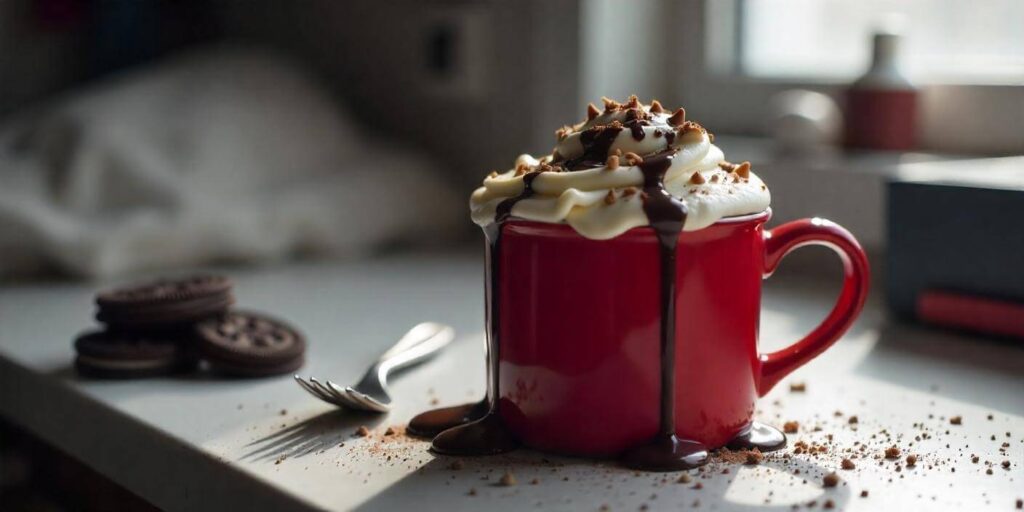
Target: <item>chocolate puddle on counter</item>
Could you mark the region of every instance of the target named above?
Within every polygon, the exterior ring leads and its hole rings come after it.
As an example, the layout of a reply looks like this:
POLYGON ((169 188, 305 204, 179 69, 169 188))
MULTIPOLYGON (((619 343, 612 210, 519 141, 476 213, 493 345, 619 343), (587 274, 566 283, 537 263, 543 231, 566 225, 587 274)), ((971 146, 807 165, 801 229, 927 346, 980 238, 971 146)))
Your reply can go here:
MULTIPOLYGON (((643 159, 638 166, 644 177, 643 191, 644 211, 659 241, 660 271, 660 387, 661 393, 659 431, 649 442, 627 450, 622 456, 623 465, 635 469, 657 471, 671 471, 691 469, 708 462, 708 448, 700 442, 678 438, 675 432, 675 305, 677 241, 687 218, 687 207, 664 188, 664 179, 677 150, 669 149, 643 159)), ((518 443, 501 421, 498 411, 499 389, 499 270, 501 229, 516 203, 533 195, 533 181, 545 171, 523 175, 524 189, 519 195, 502 201, 497 207, 494 221, 483 229, 488 243, 486 252, 487 396, 483 402, 428 411, 413 418, 409 425, 410 433, 433 438, 432 451, 448 455, 483 455, 503 453, 518 448, 518 443)), ((787 439, 779 430, 756 421, 727 444, 730 449, 753 448, 769 451, 784 447, 787 439)), ((621 128, 609 128, 590 131, 581 137, 585 152, 580 157, 561 163, 570 170, 591 165, 607 152, 621 128)))

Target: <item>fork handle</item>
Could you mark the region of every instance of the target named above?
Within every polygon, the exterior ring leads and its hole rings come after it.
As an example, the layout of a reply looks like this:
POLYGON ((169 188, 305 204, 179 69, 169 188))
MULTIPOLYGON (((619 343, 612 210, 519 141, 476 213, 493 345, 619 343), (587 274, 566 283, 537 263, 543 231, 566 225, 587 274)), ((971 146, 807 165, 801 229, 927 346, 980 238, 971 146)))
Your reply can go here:
POLYGON ((379 359, 375 367, 376 372, 382 377, 386 378, 387 374, 423 361, 434 355, 451 342, 454 337, 454 329, 446 325, 430 322, 424 322, 413 327, 392 347, 385 352, 379 359))

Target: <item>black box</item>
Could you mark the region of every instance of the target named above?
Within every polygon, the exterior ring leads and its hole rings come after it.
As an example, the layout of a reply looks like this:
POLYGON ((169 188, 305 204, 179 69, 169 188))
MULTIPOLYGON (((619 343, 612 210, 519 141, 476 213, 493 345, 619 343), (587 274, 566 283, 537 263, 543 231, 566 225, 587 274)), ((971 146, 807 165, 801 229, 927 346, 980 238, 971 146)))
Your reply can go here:
MULTIPOLYGON (((1024 157, 1013 157, 906 165, 888 185, 887 268, 887 294, 890 307, 902 318, 915 318, 922 294, 930 290, 942 290, 1019 305, 1024 304, 1024 157)), ((1019 321, 1024 325, 1024 315, 1019 321)))

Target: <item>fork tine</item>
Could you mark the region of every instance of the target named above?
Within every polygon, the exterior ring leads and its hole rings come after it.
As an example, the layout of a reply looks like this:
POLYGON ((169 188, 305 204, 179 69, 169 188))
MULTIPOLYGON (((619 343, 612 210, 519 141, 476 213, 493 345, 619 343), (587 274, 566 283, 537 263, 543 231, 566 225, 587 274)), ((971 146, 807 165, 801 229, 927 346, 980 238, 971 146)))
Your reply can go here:
POLYGON ((312 388, 306 383, 304 379, 297 374, 294 374, 293 377, 296 383, 308 393, 315 396, 316 398, 323 399, 323 398, 319 391, 312 388))
POLYGON ((309 381, 313 387, 314 387, 320 392, 322 396, 328 397, 328 401, 336 401, 336 396, 325 386, 316 378, 311 376, 309 379, 309 381))
POLYGON ((387 412, 390 408, 377 400, 364 393, 359 392, 351 387, 346 387, 345 390, 350 397, 360 403, 367 410, 379 412, 387 412))
POLYGON ((341 395, 345 395, 345 389, 328 379, 325 382, 326 386, 331 389, 334 394, 341 395))
POLYGON ((361 394, 361 396, 366 402, 370 403, 375 411, 382 412, 387 412, 390 410, 390 406, 384 404, 378 400, 369 395, 361 394))
POLYGON ((366 400, 362 394, 353 390, 352 388, 346 388, 346 393, 349 398, 358 404, 360 409, 368 411, 379 412, 381 411, 372 403, 366 400))
POLYGON ((329 380, 327 380, 323 385, 331 391, 332 395, 337 397, 339 403, 343 404, 346 407, 357 410, 362 410, 364 409, 363 405, 356 400, 347 393, 346 390, 329 380))
POLYGON ((301 378, 297 378, 296 381, 306 390, 318 398, 329 403, 336 403, 332 396, 326 394, 317 386, 311 382, 315 382, 315 378, 310 377, 309 382, 301 378))
POLYGON ((353 390, 358 396, 366 402, 373 405, 376 410, 384 412, 390 410, 390 405, 382 402, 376 398, 368 394, 361 392, 357 390, 353 390))
POLYGON ((363 409, 360 403, 359 403, 346 394, 337 392, 323 382, 311 377, 310 379, 321 391, 325 395, 331 398, 332 403, 346 407, 357 409, 363 409))

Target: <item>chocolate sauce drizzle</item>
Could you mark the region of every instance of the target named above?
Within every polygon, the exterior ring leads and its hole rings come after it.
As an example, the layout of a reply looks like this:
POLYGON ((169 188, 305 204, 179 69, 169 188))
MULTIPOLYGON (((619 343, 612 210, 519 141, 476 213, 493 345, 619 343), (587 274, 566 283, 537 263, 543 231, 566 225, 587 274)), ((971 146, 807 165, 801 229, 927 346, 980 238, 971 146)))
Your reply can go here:
POLYGON ((505 199, 499 208, 505 213, 497 215, 495 222, 485 227, 484 231, 488 244, 486 254, 486 288, 487 376, 487 411, 482 417, 474 421, 447 429, 436 436, 432 442, 432 450, 437 453, 449 455, 487 455, 503 453, 517 448, 519 444, 503 423, 498 413, 499 387, 499 308, 500 243, 503 221, 498 221, 497 218, 506 219, 514 203, 532 194, 531 183, 540 172, 524 176, 525 190, 515 198, 505 199))
POLYGON ((639 166, 644 176, 644 210, 659 242, 660 268, 660 358, 661 366, 660 385, 660 419, 659 430, 655 437, 647 443, 628 450, 621 459, 625 465, 632 468, 659 471, 670 471, 688 469, 704 464, 707 460, 708 450, 704 445, 696 441, 679 439, 675 432, 675 348, 676 318, 675 295, 677 242, 687 216, 687 209, 685 204, 666 191, 663 181, 676 151, 671 149, 646 158, 639 166))
POLYGON ((639 142, 644 139, 646 134, 642 128, 650 124, 647 118, 650 116, 640 109, 629 109, 626 114, 626 121, 623 125, 630 129, 632 137, 639 142))
POLYGON ((479 455, 500 453, 516 448, 517 444, 497 417, 498 385, 498 317, 498 257, 502 224, 508 219, 515 204, 534 195, 533 182, 544 171, 534 171, 523 176, 523 191, 518 195, 504 200, 497 205, 494 222, 483 229, 488 243, 486 258, 486 284, 487 366, 488 381, 487 395, 482 402, 432 410, 418 415, 410 421, 407 432, 423 437, 433 437, 432 449, 439 453, 454 455, 479 455))
POLYGON ((580 133, 580 141, 583 148, 583 153, 576 157, 559 162, 566 170, 573 171, 604 166, 608 157, 611 146, 623 128, 615 126, 596 126, 580 133))
POLYGON ((499 294, 499 274, 501 233, 504 222, 508 219, 515 204, 534 195, 533 181, 546 171, 534 171, 523 175, 523 189, 519 195, 504 200, 497 205, 494 222, 483 228, 488 243, 486 255, 486 295, 487 369, 488 380, 487 389, 487 409, 483 416, 472 422, 445 430, 433 439, 432 448, 435 452, 450 455, 483 455, 507 452, 518 447, 518 443, 504 425, 497 412, 499 396, 499 294))
POLYGON ((535 193, 533 189, 533 183, 535 179, 543 173, 543 171, 534 171, 524 175, 523 180, 524 190, 517 196, 508 198, 499 203, 496 209, 494 224, 502 224, 510 217, 513 206, 520 201, 532 197, 535 193))
POLYGON ((486 283, 487 365, 488 379, 487 396, 480 402, 432 410, 418 415, 410 421, 407 431, 413 435, 434 438, 432 448, 437 452, 447 454, 476 455, 502 452, 514 449, 517 445, 497 418, 498 363, 497 322, 497 258, 502 224, 510 217, 513 206, 520 201, 534 195, 533 182, 542 172, 532 172, 523 176, 523 191, 517 196, 503 200, 497 207, 494 222, 484 228, 488 246, 486 258, 486 283))

